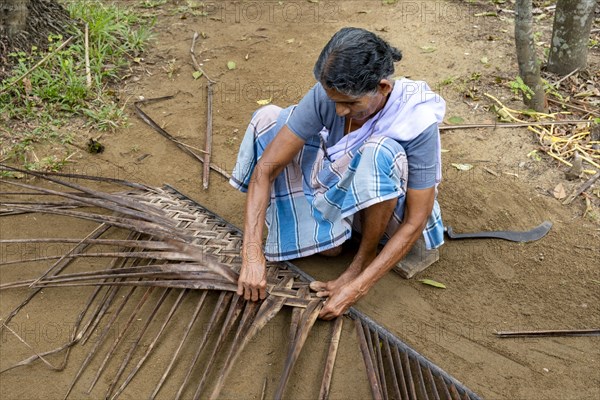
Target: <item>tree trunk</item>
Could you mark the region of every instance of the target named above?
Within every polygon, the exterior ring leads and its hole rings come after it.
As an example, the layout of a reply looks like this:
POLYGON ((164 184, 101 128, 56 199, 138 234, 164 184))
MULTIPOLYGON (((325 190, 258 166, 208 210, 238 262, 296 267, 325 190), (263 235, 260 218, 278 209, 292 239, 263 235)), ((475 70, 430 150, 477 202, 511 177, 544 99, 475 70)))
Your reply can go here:
POLYGON ((65 9, 54 0, 0 0, 0 81, 7 74, 15 60, 7 55, 14 50, 28 52, 35 46, 40 50, 45 50, 49 43, 48 38, 49 34, 64 34, 67 27, 73 23, 65 9))
POLYGON ((540 64, 537 58, 533 35, 532 0, 517 0, 515 7, 515 38, 519 70, 519 74, 525 84, 530 88, 533 93, 523 92, 523 100, 527 107, 539 112, 542 112, 546 110, 545 94, 540 75, 540 64))
POLYGON ((561 75, 566 75, 574 70, 578 68, 585 68, 587 64, 588 43, 595 9, 598 0, 558 0, 556 8, 552 37, 547 69, 551 72, 561 75))
POLYGON ((11 39, 13 37, 18 33, 25 30, 29 11, 28 7, 30 0, 0 0, 0 35, 4 35, 11 39))

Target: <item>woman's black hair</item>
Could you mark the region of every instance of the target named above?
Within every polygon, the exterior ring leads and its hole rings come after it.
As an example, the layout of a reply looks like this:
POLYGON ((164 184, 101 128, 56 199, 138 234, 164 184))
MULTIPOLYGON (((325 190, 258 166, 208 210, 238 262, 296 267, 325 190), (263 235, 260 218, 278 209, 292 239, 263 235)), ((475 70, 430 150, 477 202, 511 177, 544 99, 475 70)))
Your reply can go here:
POLYGON ((349 96, 361 96, 372 93, 377 89, 379 82, 383 79, 390 78, 394 72, 394 62, 402 60, 402 55, 400 51, 372 32, 359 28, 346 27, 337 32, 330 40, 322 51, 314 67, 314 76, 322 85, 349 96))

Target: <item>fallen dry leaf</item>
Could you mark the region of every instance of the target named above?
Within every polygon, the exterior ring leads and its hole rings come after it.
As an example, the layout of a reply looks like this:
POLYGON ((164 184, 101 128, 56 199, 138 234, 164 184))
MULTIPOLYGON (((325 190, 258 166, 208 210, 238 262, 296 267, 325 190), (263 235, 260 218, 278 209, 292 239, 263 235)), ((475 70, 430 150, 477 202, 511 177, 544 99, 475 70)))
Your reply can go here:
POLYGON ((564 187, 562 183, 560 183, 554 188, 553 193, 554 197, 559 200, 565 199, 567 195, 564 187))

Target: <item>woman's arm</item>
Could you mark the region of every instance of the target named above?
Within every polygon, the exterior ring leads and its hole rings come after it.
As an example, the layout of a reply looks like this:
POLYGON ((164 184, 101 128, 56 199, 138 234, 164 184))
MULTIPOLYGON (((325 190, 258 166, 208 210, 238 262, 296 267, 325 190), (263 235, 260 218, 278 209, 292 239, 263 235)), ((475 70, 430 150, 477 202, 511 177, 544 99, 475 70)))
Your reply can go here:
POLYGON ((266 298, 266 276, 265 259, 262 244, 263 229, 265 222, 266 210, 270 200, 271 188, 274 180, 301 150, 305 142, 295 134, 285 125, 266 148, 256 165, 251 178, 247 195, 245 214, 244 235, 242 250, 242 263, 237 291, 238 295, 243 295, 245 299, 255 301, 266 298))
POLYGON ((372 286, 399 262, 409 251, 422 234, 432 210, 435 198, 435 186, 427 189, 418 190, 412 189, 407 189, 404 220, 400 226, 371 264, 366 267, 355 279, 335 293, 330 293, 318 317, 325 319, 332 319, 346 312, 355 302, 366 294, 372 286))

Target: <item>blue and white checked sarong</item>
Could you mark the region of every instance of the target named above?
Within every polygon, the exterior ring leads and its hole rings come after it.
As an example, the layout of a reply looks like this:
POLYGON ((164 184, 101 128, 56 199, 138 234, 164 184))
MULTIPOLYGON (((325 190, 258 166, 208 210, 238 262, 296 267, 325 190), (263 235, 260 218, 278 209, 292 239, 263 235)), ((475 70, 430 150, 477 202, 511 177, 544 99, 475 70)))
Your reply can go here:
MULTIPOLYGON (((408 168, 406 155, 401 145, 395 140, 385 137, 370 138, 356 150, 348 152, 334 162, 327 157, 324 138, 320 135, 308 141, 301 151, 274 181, 270 204, 266 213, 268 232, 265 248, 265 257, 271 261, 279 261, 308 256, 340 245, 350 237, 353 229, 360 231, 360 218, 353 218, 357 212, 374 204, 394 198, 399 200, 386 230, 384 242, 398 229, 404 214, 408 168)), ((255 112, 242 141, 230 184, 242 192, 246 192, 257 161, 268 144, 285 124, 295 107, 284 109, 270 104, 255 112)), ((443 244, 443 225, 437 199, 423 234, 427 249, 436 248, 443 244)))

